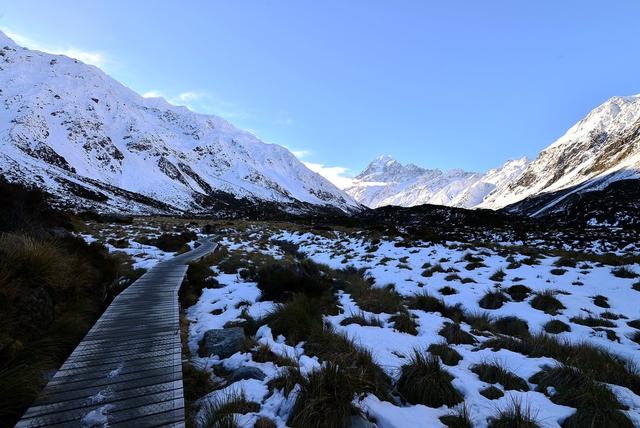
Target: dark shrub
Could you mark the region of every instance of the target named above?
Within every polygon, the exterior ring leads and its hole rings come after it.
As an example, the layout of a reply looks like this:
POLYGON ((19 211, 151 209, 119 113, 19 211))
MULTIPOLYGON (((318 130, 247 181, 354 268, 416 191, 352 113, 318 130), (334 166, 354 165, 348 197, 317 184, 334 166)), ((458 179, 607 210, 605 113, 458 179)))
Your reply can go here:
POLYGON ((508 316, 499 318, 494 321, 493 325, 496 331, 502 334, 513 336, 521 337, 529 335, 529 330, 527 322, 514 316, 508 316))
POLYGON ((479 302, 479 306, 485 309, 489 309, 493 310, 498 309, 503 306, 504 303, 508 301, 507 296, 503 293, 499 291, 490 291, 485 294, 479 302))
POLYGON ((490 418, 488 426, 490 428, 539 428, 540 426, 536 419, 536 415, 530 407, 525 405, 520 401, 514 398, 506 408, 499 410, 496 417, 490 418))
POLYGON ((532 290, 528 287, 523 285, 517 284, 507 288, 505 291, 511 298, 513 301, 520 302, 526 299, 530 294, 532 290))
POLYGON ((418 334, 417 327, 418 326, 416 322, 412 316, 408 311, 401 311, 396 314, 390 317, 389 320, 394 323, 393 327, 397 330, 401 332, 410 334, 414 336, 418 334))
POLYGON ((456 323, 445 323, 444 327, 439 331, 439 335, 445 338, 448 344, 473 344, 477 341, 472 335, 461 329, 460 325, 456 323))
POLYGON ((430 407, 439 407, 443 405, 452 406, 462 402, 462 396, 453 386, 450 381, 454 379, 447 371, 443 369, 439 360, 436 356, 415 351, 409 363, 401 367, 401 375, 398 381, 397 390, 403 399, 412 404, 423 404, 430 407))
POLYGON ((463 357, 454 349, 445 343, 440 344, 431 344, 428 349, 430 353, 438 356, 442 360, 443 364, 450 366, 456 366, 463 357))
POLYGON ((485 363, 477 364, 471 367, 471 371, 477 375, 484 382, 493 384, 498 383, 502 385, 507 390, 530 391, 527 382, 523 379, 494 363, 485 363))
POLYGON ((272 330, 275 336, 282 335, 286 338, 287 342, 294 345, 299 342, 307 339, 313 331, 322 329, 322 312, 320 302, 303 294, 296 294, 289 302, 282 304, 278 304, 275 309, 266 316, 265 320, 272 330))
POLYGON ((636 278, 640 275, 626 266, 621 266, 623 267, 616 268, 612 270, 612 274, 617 277, 620 278, 624 278, 631 279, 636 278))
POLYGON ((570 321, 577 324, 586 326, 591 327, 616 327, 616 324, 610 320, 588 316, 584 317, 580 316, 570 318, 570 321))
POLYGON ((480 394, 486 398, 490 400, 493 400, 501 398, 504 396, 504 393, 498 388, 492 385, 480 390, 480 394))
POLYGON ((561 310, 565 308, 559 300, 555 296, 555 292, 552 290, 547 290, 536 294, 536 296, 532 299, 530 303, 533 308, 540 310, 548 314, 553 315, 557 315, 561 310))
POLYGON ((544 329, 547 333, 556 334, 567 332, 572 331, 569 325, 559 320, 550 320, 544 325, 544 329))

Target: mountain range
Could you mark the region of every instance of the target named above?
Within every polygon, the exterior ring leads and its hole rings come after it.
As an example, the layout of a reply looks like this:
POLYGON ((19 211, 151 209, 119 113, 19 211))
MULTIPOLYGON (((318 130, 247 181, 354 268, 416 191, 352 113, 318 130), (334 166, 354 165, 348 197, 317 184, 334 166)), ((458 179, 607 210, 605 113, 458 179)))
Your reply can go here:
POLYGON ((486 173, 476 173, 459 170, 443 171, 436 169, 425 169, 412 164, 403 165, 388 155, 378 157, 365 168, 345 190, 357 201, 372 208, 390 205, 408 207, 426 204, 432 204, 466 208, 504 209, 536 216, 564 209, 566 204, 574 200, 571 195, 600 190, 617 181, 640 179, 640 95, 624 97, 613 97, 592 111, 583 119, 569 129, 563 136, 546 148, 532 161, 525 159, 509 160, 503 165, 486 173))
POLYGON ((283 146, 263 143, 251 133, 238 129, 220 117, 195 113, 184 107, 177 107, 160 98, 145 98, 119 83, 97 68, 68 57, 21 48, 0 32, 0 170, 5 179, 39 187, 70 205, 90 206, 97 209, 144 213, 157 212, 206 212, 222 200, 231 201, 235 199, 275 202, 294 210, 306 205, 335 207, 344 210, 358 209, 358 204, 322 176, 310 170, 283 146))
POLYGON ((586 191, 601 191, 614 182, 626 179, 626 188, 640 176, 640 96, 613 97, 595 109, 531 161, 525 158, 511 160, 485 173, 450 170, 427 169, 411 164, 403 165, 388 155, 377 158, 362 171, 344 191, 308 168, 284 147, 263 142, 251 133, 239 129, 220 117, 195 113, 186 108, 173 105, 161 98, 145 98, 116 81, 97 68, 72 58, 21 48, 0 31, 0 174, 6 180, 38 187, 54 196, 56 203, 74 208, 147 214, 213 213, 239 206, 245 207, 269 204, 287 212, 309 212, 319 208, 348 212, 391 205, 409 207, 425 204, 445 205, 454 207, 499 209, 536 216, 564 209, 586 191))

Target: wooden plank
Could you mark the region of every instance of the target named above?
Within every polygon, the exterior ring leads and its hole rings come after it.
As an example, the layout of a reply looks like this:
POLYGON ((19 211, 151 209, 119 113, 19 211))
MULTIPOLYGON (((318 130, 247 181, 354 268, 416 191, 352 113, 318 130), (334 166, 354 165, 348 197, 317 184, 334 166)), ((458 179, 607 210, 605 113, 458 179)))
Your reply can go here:
POLYGON ((157 265, 117 296, 47 385, 37 400, 18 423, 17 427, 62 426, 82 426, 84 418, 91 412, 103 411, 109 426, 161 426, 184 427, 184 406, 182 382, 178 292, 187 270, 186 264, 215 250, 216 244, 208 240, 202 240, 198 248, 157 265))

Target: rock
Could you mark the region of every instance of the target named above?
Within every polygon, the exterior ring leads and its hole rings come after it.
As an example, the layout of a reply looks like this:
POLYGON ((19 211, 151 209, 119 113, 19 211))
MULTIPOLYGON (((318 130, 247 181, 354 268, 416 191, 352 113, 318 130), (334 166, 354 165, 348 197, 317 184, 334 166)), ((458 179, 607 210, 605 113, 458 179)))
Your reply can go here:
POLYGON ((241 380, 252 379, 256 379, 262 381, 266 376, 264 372, 258 368, 249 366, 245 367, 241 367, 234 371, 231 375, 229 379, 229 383, 233 383, 241 380))
POLYGON ((222 359, 229 357, 237 352, 241 351, 245 340, 244 330, 239 327, 232 327, 234 328, 218 329, 213 329, 205 332, 201 345, 200 354, 204 356, 218 355, 222 359))

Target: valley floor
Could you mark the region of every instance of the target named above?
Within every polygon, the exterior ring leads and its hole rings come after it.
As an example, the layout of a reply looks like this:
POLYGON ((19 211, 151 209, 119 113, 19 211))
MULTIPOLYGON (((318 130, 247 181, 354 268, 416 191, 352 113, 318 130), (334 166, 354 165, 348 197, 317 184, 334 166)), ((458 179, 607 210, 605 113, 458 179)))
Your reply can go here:
MULTIPOLYGON (((317 230, 289 224, 220 222, 214 226, 222 250, 205 260, 210 274, 186 313, 191 366, 208 374, 209 393, 192 403, 197 426, 330 426, 348 421, 351 425, 378 427, 498 426, 518 418, 540 427, 577 426, 640 426, 640 375, 636 368, 640 361, 640 266, 636 253, 601 254, 565 251, 561 254, 502 243, 481 246, 458 242, 428 242, 349 229, 317 230), (211 352, 207 331, 242 329, 242 341, 223 358, 211 352)), ((140 266, 148 267, 160 254, 139 256, 151 250, 131 238, 127 249, 140 266)))

